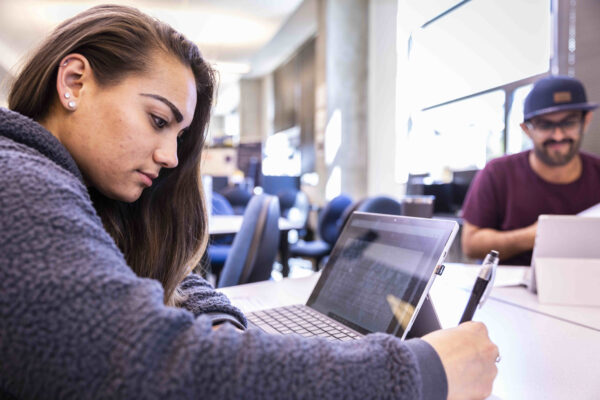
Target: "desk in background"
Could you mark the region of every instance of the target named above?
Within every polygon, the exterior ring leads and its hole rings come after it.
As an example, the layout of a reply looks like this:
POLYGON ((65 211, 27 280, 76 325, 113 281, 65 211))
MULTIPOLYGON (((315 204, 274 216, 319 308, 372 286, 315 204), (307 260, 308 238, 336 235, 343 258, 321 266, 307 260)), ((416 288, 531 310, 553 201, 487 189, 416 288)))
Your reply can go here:
MULTIPOLYGON (((598 399, 600 388, 598 376, 600 369, 600 330, 594 328, 600 309, 585 308, 577 313, 576 322, 560 317, 564 311, 554 307, 535 309, 536 298, 523 287, 495 287, 483 308, 477 310, 474 320, 482 321, 487 325, 490 337, 499 346, 502 359, 498 365, 499 373, 494 385, 492 399, 568 399, 587 400, 598 399)), ((231 299, 232 303, 247 312, 284 305, 305 303, 318 279, 318 273, 306 278, 285 279, 279 282, 269 281, 218 289, 231 299)), ((443 327, 456 327, 469 296, 468 287, 472 286, 479 269, 465 264, 446 264, 444 275, 436 280, 431 291, 431 296, 443 327)), ((515 269, 500 268, 498 272, 498 283, 506 284, 503 273, 515 274, 515 269)))
MULTIPOLYGON (((551 304, 540 304, 535 294, 525 288, 524 283, 529 280, 530 267, 520 266, 499 266, 500 273, 496 278, 495 287, 491 293, 490 298, 554 318, 583 326, 600 332, 600 307, 571 306, 551 304)), ((471 288, 479 269, 479 265, 445 263, 454 267, 453 273, 448 275, 445 280, 447 284, 459 287, 468 292, 471 288)))
MULTIPOLYGON (((243 220, 243 215, 211 215, 208 223, 209 235, 215 236, 232 234, 236 234, 240 230, 243 220)), ((289 251, 288 232, 292 229, 302 229, 304 226, 297 226, 285 218, 280 218, 278 223, 280 232, 279 250, 280 260, 282 267, 282 273, 284 277, 287 277, 289 273, 289 251)))

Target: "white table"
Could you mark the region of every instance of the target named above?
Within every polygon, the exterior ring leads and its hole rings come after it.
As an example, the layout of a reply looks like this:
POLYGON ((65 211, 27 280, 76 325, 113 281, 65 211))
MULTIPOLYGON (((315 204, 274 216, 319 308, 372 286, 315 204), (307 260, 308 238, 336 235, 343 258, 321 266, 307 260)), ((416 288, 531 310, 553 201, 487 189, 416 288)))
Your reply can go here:
MULTIPOLYGON (((527 279, 531 267, 499 266, 496 284, 490 296, 499 301, 504 302, 552 317, 574 323, 600 331, 600 307, 569 306, 550 304, 541 304, 535 294, 525 289, 524 285, 518 285, 527 279)), ((452 267, 455 272, 445 279, 452 280, 454 286, 461 287, 466 290, 470 290, 479 270, 479 265, 446 263, 447 267, 452 267)))
MULTIPOLYGON (((525 288, 511 288, 495 287, 490 298, 483 307, 476 312, 474 319, 484 322, 488 328, 491 339, 499 346, 502 358, 498 365, 499 373, 494 385, 492 399, 573 399, 584 400, 599 399, 600 390, 600 331, 533 310, 532 300, 525 288), (518 302, 523 300, 532 308, 523 307, 518 302)), ((303 303, 307 300, 318 278, 316 274, 306 278, 288 279, 278 282, 268 281, 220 289, 233 303, 247 312, 276 306, 303 303)), ((465 288, 471 286, 477 273, 477 269, 463 264, 447 264, 444 275, 436 280, 430 293, 443 327, 451 327, 457 325, 470 293, 465 288)), ((583 313, 576 318, 592 318, 592 322, 584 321, 587 325, 594 325, 594 312, 588 315, 583 313)), ((502 270, 499 270, 498 282, 502 281, 502 270)))
MULTIPOLYGON (((219 235, 234 234, 240 231, 243 220, 243 215, 214 215, 210 216, 208 226, 210 235, 219 235)), ((301 229, 303 226, 299 226, 284 218, 280 218, 278 224, 281 231, 288 231, 292 229, 301 229)))
MULTIPOLYGON (((221 235, 236 234, 241 228, 243 221, 243 215, 211 215, 208 222, 209 234, 215 236, 221 235)), ((285 218, 281 217, 278 222, 279 229, 281 233, 280 237, 279 248, 280 261, 282 265, 282 274, 285 278, 289 273, 289 265, 288 261, 289 257, 289 251, 288 232, 292 229, 301 229, 305 226, 297 222, 291 221, 285 218)))

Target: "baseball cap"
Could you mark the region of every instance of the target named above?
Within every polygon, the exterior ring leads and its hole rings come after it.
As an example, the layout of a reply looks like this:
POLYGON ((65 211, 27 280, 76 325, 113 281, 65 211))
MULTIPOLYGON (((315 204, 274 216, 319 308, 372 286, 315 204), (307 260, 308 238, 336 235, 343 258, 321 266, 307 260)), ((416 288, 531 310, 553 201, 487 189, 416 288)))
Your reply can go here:
POLYGON ((524 105, 524 120, 526 121, 536 116, 560 111, 571 110, 592 110, 598 107, 598 103, 588 103, 584 87, 580 81, 572 77, 556 75, 552 75, 536 81, 533 88, 527 96, 524 105))

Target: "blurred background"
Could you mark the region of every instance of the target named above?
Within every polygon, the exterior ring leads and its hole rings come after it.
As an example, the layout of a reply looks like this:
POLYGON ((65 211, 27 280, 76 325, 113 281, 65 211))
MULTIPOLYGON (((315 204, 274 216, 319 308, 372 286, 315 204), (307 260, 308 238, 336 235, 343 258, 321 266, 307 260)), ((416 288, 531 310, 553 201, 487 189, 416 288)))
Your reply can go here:
MULTIPOLYGON (((277 194, 290 187, 306 194, 312 209, 321 209, 327 202, 344 192, 355 200, 383 194, 399 200, 411 196, 434 198, 434 214, 459 218, 462 201, 474 174, 492 158, 530 148, 531 144, 520 128, 523 101, 535 80, 549 74, 572 75, 583 81, 591 101, 600 101, 600 46, 600 1, 594 0, 142 0, 117 2, 134 6, 167 22, 194 41, 219 74, 219 90, 210 126, 209 141, 201 168, 203 175, 210 176, 214 193, 236 188, 250 194, 262 192, 277 194)), ((0 0, 0 105, 6 106, 6 91, 28 51, 35 47, 59 22, 103 1, 0 0)), ((600 155, 600 124, 597 117, 583 143, 583 149, 600 155)), ((317 230, 316 216, 307 225, 317 230)))

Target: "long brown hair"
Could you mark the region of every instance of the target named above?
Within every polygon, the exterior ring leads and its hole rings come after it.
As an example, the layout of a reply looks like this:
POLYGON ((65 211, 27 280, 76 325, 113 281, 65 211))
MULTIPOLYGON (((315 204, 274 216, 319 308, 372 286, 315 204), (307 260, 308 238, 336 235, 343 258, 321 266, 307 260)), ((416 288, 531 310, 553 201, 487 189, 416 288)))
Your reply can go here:
POLYGON ((79 53, 86 57, 91 66, 98 84, 102 86, 116 85, 129 74, 143 73, 149 69, 153 52, 159 50, 176 57, 193 71, 196 83, 197 99, 193 120, 178 146, 179 165, 173 169, 163 169, 151 187, 145 190, 136 202, 126 203, 110 199, 91 187, 90 194, 95 207, 105 226, 123 253, 129 265, 139 276, 158 279, 165 289, 164 304, 175 305, 179 300, 177 286, 199 261, 206 245, 207 237, 207 220, 199 173, 200 157, 210 116, 215 84, 214 72, 202 57, 196 45, 169 26, 144 14, 135 8, 113 5, 104 5, 91 8, 62 23, 32 55, 13 84, 9 94, 9 108, 38 121, 44 118, 57 98, 56 85, 57 70, 61 60, 70 53, 79 53))

